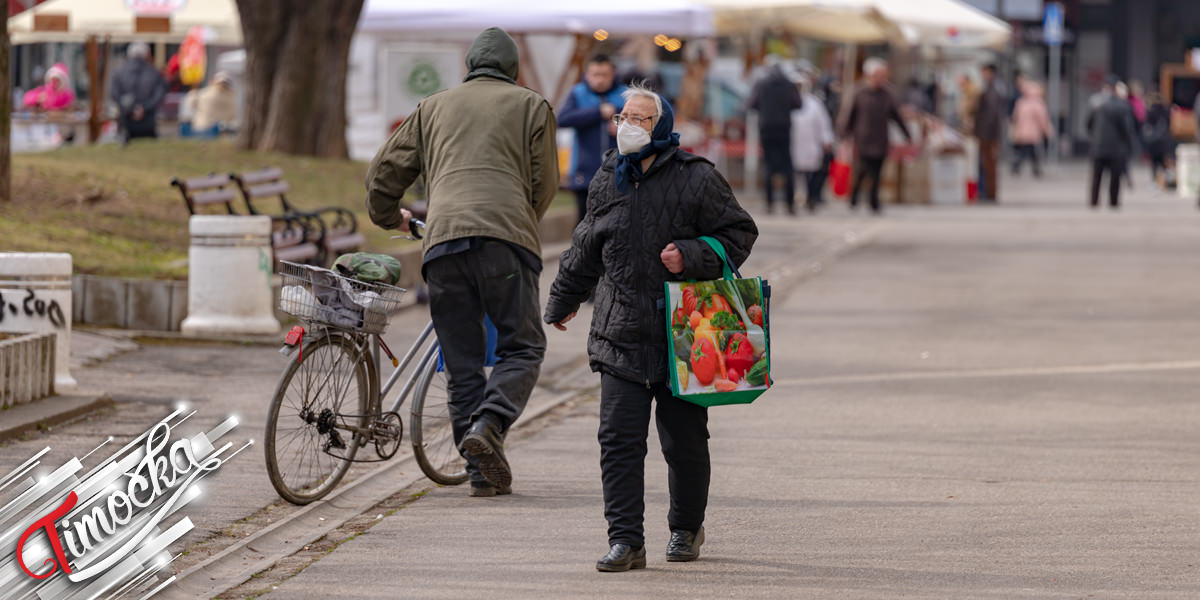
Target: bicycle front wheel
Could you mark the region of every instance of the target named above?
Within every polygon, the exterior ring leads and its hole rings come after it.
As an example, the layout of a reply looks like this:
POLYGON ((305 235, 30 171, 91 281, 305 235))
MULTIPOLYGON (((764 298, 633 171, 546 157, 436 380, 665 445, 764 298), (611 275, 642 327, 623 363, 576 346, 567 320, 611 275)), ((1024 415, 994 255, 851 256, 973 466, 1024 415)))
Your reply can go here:
POLYGON ((410 437, 415 457, 422 471, 434 482, 445 485, 457 485, 467 481, 466 462, 459 452, 454 440, 449 409, 449 397, 445 372, 437 370, 437 360, 430 360, 421 373, 414 393, 410 419, 410 437))
POLYGON ((282 498, 296 505, 308 504, 324 496, 336 486, 349 468, 362 440, 353 430, 365 428, 368 410, 368 371, 352 338, 338 333, 325 333, 304 346, 282 375, 269 410, 264 440, 266 466, 272 485, 282 498))

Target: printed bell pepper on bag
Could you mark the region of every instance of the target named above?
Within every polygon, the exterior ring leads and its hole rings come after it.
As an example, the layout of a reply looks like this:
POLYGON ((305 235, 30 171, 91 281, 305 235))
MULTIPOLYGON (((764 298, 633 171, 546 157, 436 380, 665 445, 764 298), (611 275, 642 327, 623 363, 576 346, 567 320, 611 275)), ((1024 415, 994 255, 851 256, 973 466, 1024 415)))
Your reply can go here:
POLYGON ((725 362, 728 369, 735 369, 740 373, 747 373, 753 368, 756 363, 754 356, 754 349, 745 334, 741 332, 735 332, 730 339, 727 346, 725 354, 725 362))

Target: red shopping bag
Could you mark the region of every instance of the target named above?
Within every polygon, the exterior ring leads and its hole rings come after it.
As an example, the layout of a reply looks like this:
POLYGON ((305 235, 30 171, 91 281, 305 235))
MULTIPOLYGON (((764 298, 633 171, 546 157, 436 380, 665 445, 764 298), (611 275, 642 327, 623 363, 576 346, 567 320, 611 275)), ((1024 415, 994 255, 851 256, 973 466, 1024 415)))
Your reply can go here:
POLYGON ((838 197, 844 197, 848 195, 850 190, 851 170, 850 165, 835 158, 830 165, 830 172, 831 188, 834 195, 838 197))

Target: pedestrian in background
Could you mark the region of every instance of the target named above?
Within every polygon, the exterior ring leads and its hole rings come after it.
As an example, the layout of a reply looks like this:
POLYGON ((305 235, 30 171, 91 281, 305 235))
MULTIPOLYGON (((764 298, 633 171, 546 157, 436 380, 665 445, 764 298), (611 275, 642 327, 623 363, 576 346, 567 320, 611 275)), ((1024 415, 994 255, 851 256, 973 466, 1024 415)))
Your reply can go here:
POLYGON ((841 128, 843 138, 852 140, 857 157, 854 181, 850 199, 850 209, 856 209, 860 191, 866 178, 871 178, 869 201, 873 214, 881 214, 882 210, 879 198, 879 189, 883 165, 890 148, 888 120, 896 123, 911 144, 912 138, 898 111, 898 102, 887 86, 889 75, 887 62, 879 58, 872 57, 863 62, 863 73, 867 84, 856 92, 841 128))
POLYGON ((1134 148, 1136 134, 1133 113, 1127 101, 1117 96, 1115 92, 1116 80, 1111 77, 1088 112, 1086 123, 1090 136, 1092 167, 1090 206, 1097 209, 1099 205, 1099 191, 1103 173, 1109 172, 1109 205, 1114 209, 1119 208, 1120 179, 1125 172, 1128 159, 1134 148))
POLYGON ((668 561, 690 561, 699 558, 711 471, 708 448, 707 409, 672 395, 667 364, 671 342, 663 308, 665 281, 716 279, 722 275, 722 260, 698 237, 711 236, 720 241, 733 265, 746 260, 758 235, 754 222, 738 203, 728 183, 709 161, 679 149, 670 103, 653 92, 636 85, 628 90, 618 132, 619 151, 606 153, 604 165, 591 185, 588 217, 575 229, 570 248, 562 254, 543 320, 564 331, 580 305, 595 289, 595 302, 588 345, 591 369, 601 373, 599 442, 605 513, 608 524, 609 552, 595 564, 599 571, 613 572, 646 567, 644 528, 644 467, 652 402, 662 450, 668 466, 670 496, 668 561))
POLYGON ((1126 83, 1119 81, 1114 85, 1114 92, 1117 97, 1122 100, 1129 113, 1129 115, 1133 120, 1134 143, 1127 154, 1123 166, 1125 170, 1122 173, 1122 178, 1130 189, 1134 188, 1133 179, 1129 171, 1129 161, 1137 158, 1140 154, 1140 150, 1144 145, 1140 137, 1140 131, 1137 125, 1137 119, 1135 110, 1131 101, 1130 91, 1126 83))
POLYGON ((1019 174, 1021 165, 1026 159, 1032 162, 1032 170, 1035 177, 1042 177, 1038 154, 1045 141, 1053 137, 1053 130, 1048 110, 1044 101, 1042 88, 1037 82, 1025 80, 1023 92, 1014 109, 1010 134, 1015 155, 1012 167, 1013 176, 1019 174))
POLYGON ((1008 113, 1004 97, 1000 90, 996 81, 996 65, 988 64, 982 68, 981 75, 984 83, 977 105, 973 120, 974 134, 979 144, 980 172, 980 203, 995 203, 998 199, 998 163, 1004 122, 1008 113))
POLYGON ((974 118, 977 110, 980 93, 979 87, 969 75, 963 74, 958 78, 959 94, 957 106, 958 129, 964 133, 970 135, 974 133, 974 118))
POLYGON ((802 108, 792 111, 791 148, 791 156, 796 173, 804 178, 806 186, 806 208, 810 213, 815 211, 823 202, 822 194, 832 156, 835 141, 831 117, 817 97, 811 93, 811 75, 800 73, 795 79, 802 96, 802 108))
POLYGON ((575 194, 579 222, 583 220, 587 211, 587 200, 589 184, 600 166, 605 152, 616 147, 616 126, 611 119, 623 109, 624 101, 622 95, 627 86, 616 84, 616 73, 614 64, 607 55, 599 54, 588 59, 584 69, 584 79, 572 88, 559 114, 558 126, 574 129, 574 142, 568 174, 568 186, 575 194))
POLYGON ((779 175, 784 181, 784 203, 789 214, 795 214, 794 200, 795 182, 791 155, 791 112, 802 107, 802 100, 798 90, 785 73, 782 62, 776 62, 770 66, 766 76, 753 87, 748 103, 749 110, 757 111, 760 137, 765 169, 765 195, 768 213, 773 212, 775 200, 774 178, 779 175))
POLYGON ((217 72, 211 83, 203 88, 189 92, 185 100, 192 115, 191 134, 207 137, 216 137, 221 131, 234 129, 237 116, 237 99, 233 89, 232 79, 226 72, 217 72))
POLYGON ((557 192, 559 180, 554 112, 548 102, 534 91, 517 85, 519 60, 517 45, 503 29, 492 27, 479 34, 466 55, 467 74, 463 84, 427 97, 393 134, 374 159, 367 174, 368 206, 371 221, 386 229, 408 229, 411 212, 399 207, 406 190, 420 175, 424 175, 428 200, 428 227, 424 236, 422 273, 429 287, 431 316, 445 366, 453 437, 467 461, 471 497, 511 494, 512 471, 503 450, 505 434, 524 409, 538 377, 547 344, 539 316, 538 282, 542 267, 538 224, 557 192), (496 363, 488 377, 484 371, 487 348, 484 318, 487 314, 497 330, 496 363))
POLYGON ((133 138, 157 138, 157 126, 156 117, 157 111, 165 96, 167 88, 164 78, 149 62, 149 46, 143 42, 133 42, 127 50, 127 60, 117 69, 112 78, 110 96, 118 107, 118 123, 122 144, 126 144, 133 138))
POLYGON ((1146 95, 1148 106, 1145 123, 1141 126, 1142 136, 1151 163, 1152 179, 1160 182, 1165 186, 1170 167, 1168 161, 1172 152, 1173 140, 1170 133, 1169 112, 1158 92, 1152 92, 1146 95), (1160 171, 1165 179, 1159 180, 1160 171))
POLYGON ((50 111, 66 110, 74 103, 75 95, 70 83, 69 71, 66 65, 60 62, 53 65, 46 71, 43 85, 34 88, 24 94, 23 99, 24 108, 50 111))
POLYGON ((1137 80, 1132 80, 1129 84, 1129 95, 1128 99, 1134 114, 1135 119, 1138 124, 1144 123, 1147 118, 1147 106, 1145 101, 1146 95, 1142 83, 1137 80))

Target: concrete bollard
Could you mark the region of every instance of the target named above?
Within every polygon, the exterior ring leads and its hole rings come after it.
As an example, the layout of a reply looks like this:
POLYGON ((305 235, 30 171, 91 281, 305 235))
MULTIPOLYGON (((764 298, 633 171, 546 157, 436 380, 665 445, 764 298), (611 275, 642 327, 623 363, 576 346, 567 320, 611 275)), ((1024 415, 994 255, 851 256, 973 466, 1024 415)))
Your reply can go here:
POLYGON ((181 331, 186 337, 213 334, 276 334, 281 327, 273 312, 272 275, 271 222, 269 216, 219 216, 197 215, 190 218, 191 245, 189 252, 188 315, 181 324, 181 331))
POLYGON ((1200 194, 1200 146, 1194 143, 1178 144, 1176 151, 1176 171, 1177 193, 1179 197, 1191 200, 1195 200, 1200 194))
POLYGON ((0 253, 0 331, 28 333, 52 332, 56 334, 54 392, 59 393, 76 389, 77 383, 69 371, 72 304, 71 278, 72 272, 72 256, 66 253, 0 253))

